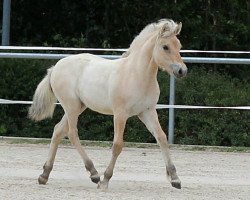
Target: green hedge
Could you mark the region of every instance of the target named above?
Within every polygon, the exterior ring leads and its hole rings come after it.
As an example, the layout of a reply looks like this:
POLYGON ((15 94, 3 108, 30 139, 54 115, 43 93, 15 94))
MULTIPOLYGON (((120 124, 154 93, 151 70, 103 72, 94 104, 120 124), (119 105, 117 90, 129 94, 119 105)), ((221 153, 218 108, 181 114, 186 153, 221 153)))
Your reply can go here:
MULTIPOLYGON (((225 110, 211 109, 184 110, 176 109, 175 132, 175 142, 181 144, 225 145, 246 146, 250 146, 250 125, 249 127, 250 112, 246 110, 225 110)), ((250 99, 250 84, 246 81, 237 79, 218 72, 212 72, 201 66, 191 66, 187 77, 177 81, 176 94, 176 104, 199 105, 230 106, 234 106, 249 105, 250 99)), ((0 98, 16 100, 31 100, 36 87, 46 72, 46 69, 57 61, 4 59, 0 61, 0 71, 1 75, 0 86, 0 98)), ((28 105, 0 105, 0 135, 9 136, 34 137, 51 137, 54 125, 59 121, 63 114, 62 108, 57 106, 53 119, 49 119, 36 123, 27 118, 28 105)), ((87 109, 81 116, 78 124, 80 139, 101 140, 112 140, 113 136, 113 121, 111 116, 101 115, 87 109)), ((128 122, 126 127, 125 136, 125 141, 144 142, 155 142, 154 138, 152 137, 137 117, 132 117, 128 122)), ((158 77, 160 83, 161 91, 160 103, 168 103, 169 77, 165 72, 159 72, 158 77)), ((168 115, 168 110, 158 110, 159 117, 163 128, 167 133, 168 115)))
MULTIPOLYGON (((176 140, 178 143, 193 144, 223 145, 250 146, 250 114, 249 110, 232 110, 206 109, 200 110, 177 110, 176 119, 176 140)), ((237 79, 233 79, 226 75, 222 75, 216 72, 206 72, 204 69, 194 68, 190 74, 186 77, 184 81, 179 81, 177 85, 177 104, 182 103, 190 105, 226 106, 236 106, 249 105, 250 101, 250 84, 245 81, 241 81, 237 79)))

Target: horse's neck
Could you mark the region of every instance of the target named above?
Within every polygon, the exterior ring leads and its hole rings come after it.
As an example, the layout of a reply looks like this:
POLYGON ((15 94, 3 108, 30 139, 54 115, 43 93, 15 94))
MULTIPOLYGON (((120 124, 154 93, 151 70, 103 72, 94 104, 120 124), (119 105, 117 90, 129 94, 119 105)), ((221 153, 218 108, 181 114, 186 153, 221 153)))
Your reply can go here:
POLYGON ((158 67, 154 60, 153 56, 153 52, 155 44, 156 36, 152 36, 151 38, 146 41, 142 47, 130 54, 128 58, 130 63, 129 66, 138 72, 142 78, 143 77, 146 82, 146 80, 153 81, 151 80, 156 80, 157 78, 158 67))

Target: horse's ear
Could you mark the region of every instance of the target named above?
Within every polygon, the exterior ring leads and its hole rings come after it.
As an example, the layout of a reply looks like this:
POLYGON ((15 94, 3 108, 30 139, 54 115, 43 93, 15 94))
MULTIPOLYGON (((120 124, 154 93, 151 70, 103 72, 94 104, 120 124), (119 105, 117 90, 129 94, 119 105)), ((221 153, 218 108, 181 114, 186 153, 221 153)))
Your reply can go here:
POLYGON ((170 31, 170 28, 168 24, 167 23, 163 25, 160 31, 160 36, 163 37, 166 35, 167 34, 165 33, 170 31))
POLYGON ((180 23, 182 22, 178 23, 176 29, 175 28, 175 33, 176 35, 180 34, 181 29, 182 27, 182 23, 180 23))

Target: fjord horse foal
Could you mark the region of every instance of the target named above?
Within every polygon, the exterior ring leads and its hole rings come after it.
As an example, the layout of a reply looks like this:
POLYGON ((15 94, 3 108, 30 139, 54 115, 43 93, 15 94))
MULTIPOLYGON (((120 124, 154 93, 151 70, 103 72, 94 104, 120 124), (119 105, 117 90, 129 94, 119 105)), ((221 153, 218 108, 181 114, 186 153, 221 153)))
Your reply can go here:
POLYGON ((137 115, 156 139, 161 149, 166 166, 167 175, 173 187, 181 188, 181 183, 176 173, 176 169, 171 159, 166 135, 160 126, 156 110, 156 106, 160 92, 157 77, 158 68, 164 70, 178 78, 183 77, 187 74, 187 67, 183 62, 179 53, 181 45, 176 36, 181 32, 182 23, 178 24, 171 20, 163 19, 156 23, 150 24, 144 28, 131 44, 127 52, 123 54, 122 58, 115 60, 109 60, 101 58, 91 54, 81 54, 69 56, 58 61, 56 65, 49 69, 47 74, 37 87, 33 99, 33 103, 29 110, 29 116, 33 119, 38 121, 48 117, 52 117, 56 101, 58 100, 65 112, 60 122, 55 126, 49 152, 48 158, 45 164, 43 173, 39 176, 38 180, 40 184, 46 184, 52 169, 57 149, 60 142, 64 136, 68 136, 69 140, 76 148, 82 158, 86 168, 90 173, 90 177, 93 182, 98 184, 98 188, 108 188, 109 181, 113 174, 113 170, 117 159, 122 150, 123 144, 123 136, 126 122, 129 117, 137 115), (89 108, 100 113, 113 115, 114 129, 114 136, 111 160, 104 174, 102 181, 93 163, 80 144, 77 127, 78 116, 87 108, 89 108))

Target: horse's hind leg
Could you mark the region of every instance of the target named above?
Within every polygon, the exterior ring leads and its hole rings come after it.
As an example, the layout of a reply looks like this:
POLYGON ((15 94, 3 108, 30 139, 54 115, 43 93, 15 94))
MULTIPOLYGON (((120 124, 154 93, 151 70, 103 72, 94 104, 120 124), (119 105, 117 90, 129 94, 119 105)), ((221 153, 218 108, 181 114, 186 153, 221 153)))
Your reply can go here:
POLYGON ((86 108, 81 102, 75 101, 76 102, 71 102, 71 106, 68 108, 64 108, 66 113, 67 113, 68 119, 69 130, 68 133, 68 137, 70 141, 75 147, 83 160, 85 167, 90 173, 90 177, 92 181, 93 182, 97 184, 100 180, 99 174, 95 168, 93 163, 86 153, 82 146, 81 146, 79 138, 78 133, 77 125, 78 117, 86 108))
POLYGON ((46 162, 43 167, 44 171, 43 172, 39 177, 38 180, 39 184, 46 184, 48 180, 49 176, 50 173, 53 167, 54 162, 56 153, 58 148, 58 146, 62 139, 66 134, 68 131, 68 124, 66 115, 64 115, 60 122, 54 127, 54 130, 53 135, 51 141, 49 153, 48 158, 46 162))

